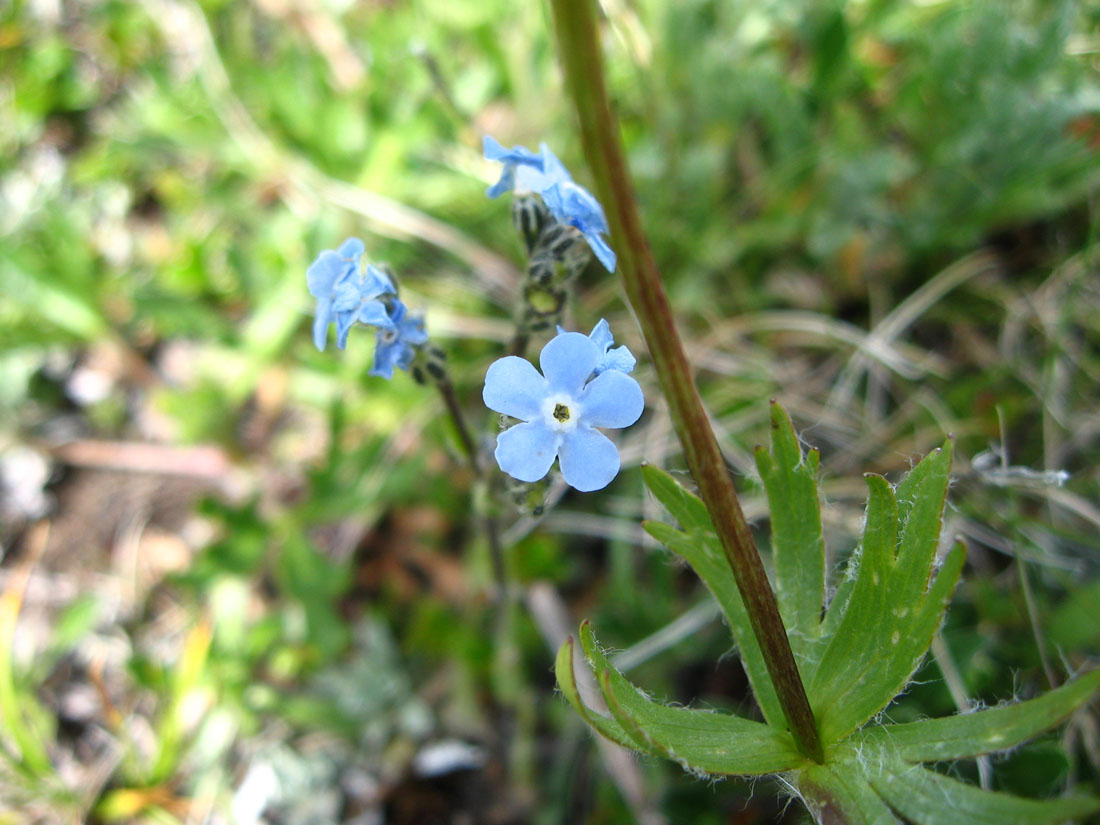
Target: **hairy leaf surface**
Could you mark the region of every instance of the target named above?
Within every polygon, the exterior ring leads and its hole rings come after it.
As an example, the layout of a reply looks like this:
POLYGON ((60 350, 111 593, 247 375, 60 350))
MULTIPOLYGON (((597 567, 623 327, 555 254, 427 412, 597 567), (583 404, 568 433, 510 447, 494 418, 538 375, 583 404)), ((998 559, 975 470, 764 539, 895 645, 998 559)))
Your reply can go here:
POLYGON ((650 490, 683 528, 679 529, 662 522, 645 522, 643 526, 649 534, 680 556, 690 565, 718 601, 739 649, 744 667, 757 701, 766 720, 771 724, 782 726, 785 719, 735 581, 704 505, 700 499, 682 488, 668 473, 651 466, 645 466, 642 470, 644 479, 650 490))

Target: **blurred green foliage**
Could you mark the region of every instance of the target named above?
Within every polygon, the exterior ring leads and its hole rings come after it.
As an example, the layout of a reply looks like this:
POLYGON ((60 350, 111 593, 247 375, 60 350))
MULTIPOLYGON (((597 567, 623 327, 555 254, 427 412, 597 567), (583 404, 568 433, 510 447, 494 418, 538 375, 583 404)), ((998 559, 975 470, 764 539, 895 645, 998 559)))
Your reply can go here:
MULTIPOLYGON (((534 806, 533 821, 625 821, 628 807, 595 764, 579 722, 551 694, 550 651, 526 615, 514 623, 514 684, 502 685, 489 636, 494 625, 488 552, 469 505, 470 478, 452 467, 452 436, 424 390, 405 380, 369 382, 367 335, 341 353, 314 351, 303 272, 317 252, 355 234, 398 271, 410 305, 428 308, 428 327, 447 348, 459 391, 480 417, 479 378, 508 332, 507 270, 522 260, 505 205, 482 197, 493 172, 480 161, 480 134, 532 146, 545 139, 585 182, 543 7, 492 0, 346 3, 17 1, 0 8, 0 451, 21 442, 46 450, 71 436, 216 445, 260 481, 235 500, 208 499, 197 508, 210 533, 188 566, 117 623, 103 599, 80 599, 52 619, 50 654, 13 668, 11 685, 53 759, 70 745, 37 698, 80 651, 116 642, 127 648, 125 677, 105 687, 120 711, 148 722, 135 734, 99 719, 120 745, 120 766, 76 800, 48 770, 0 772, 2 797, 15 786, 76 818, 181 820, 180 799, 207 798, 224 807, 266 747, 273 771, 305 797, 342 782, 356 760, 389 777, 401 774, 419 743, 447 733, 490 742, 505 723, 538 754, 508 778, 534 806), (116 364, 108 393, 89 400, 72 391, 72 375, 107 352, 116 364), (530 717, 498 722, 500 693, 529 697, 530 717), (318 729, 338 740, 331 762, 316 761, 307 736, 318 729), (184 630, 166 602, 198 618, 184 630)), ((779 393, 822 450, 830 563, 840 563, 859 529, 850 517, 862 504, 843 483, 865 469, 895 474, 952 428, 964 457, 1003 443, 1008 465, 1071 471, 1066 488, 1004 484, 990 470, 960 462, 950 500, 974 561, 942 635, 968 696, 994 702, 1042 679, 1044 660, 1078 667, 1100 648, 1095 600, 1096 394, 1100 346, 1095 235, 1100 143, 1100 12, 1089 2, 863 2, 644 0, 606 4, 605 53, 646 225, 732 463, 763 437, 767 396, 779 393), (764 311, 802 309, 824 322, 869 331, 899 308, 916 313, 896 336, 933 366, 909 376, 855 363, 866 353, 835 336, 800 337, 764 311), (961 259, 973 267, 927 306, 910 298, 961 259), (1033 584, 1031 606, 1018 582, 1017 558, 1033 584)), ((613 498, 573 499, 508 551, 511 573, 524 585, 547 579, 613 643, 626 646, 668 625, 702 597, 696 582, 629 532, 647 507, 638 474, 623 474, 613 498)), ((727 653, 723 630, 709 624, 640 667, 639 679, 677 702, 744 703, 744 675, 727 653)), ((751 790, 731 782, 716 792, 656 763, 641 765, 661 810, 674 821, 725 822, 751 790)), ((996 785, 1026 794, 1052 794, 1067 775, 1094 782, 1096 767, 1041 742, 996 765, 996 785)), ((953 712, 955 703, 931 660, 893 714, 898 720, 953 712)), ((578 327, 624 314, 614 283, 588 272, 574 311, 578 327)), ((782 816, 758 789, 753 822, 782 816)), ((280 821, 321 821, 317 808, 288 813, 280 821)), ((761 492, 751 475, 742 481, 751 505, 761 492)))

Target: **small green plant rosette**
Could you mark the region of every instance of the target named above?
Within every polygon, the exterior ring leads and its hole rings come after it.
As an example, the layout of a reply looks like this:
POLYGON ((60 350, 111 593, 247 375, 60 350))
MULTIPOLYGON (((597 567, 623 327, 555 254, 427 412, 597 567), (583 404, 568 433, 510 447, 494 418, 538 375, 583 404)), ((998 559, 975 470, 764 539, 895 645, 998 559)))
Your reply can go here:
POLYGON ((817 480, 817 451, 803 452, 787 413, 773 402, 770 449, 758 448, 755 456, 771 512, 772 578, 784 624, 815 715, 825 754, 821 765, 802 756, 788 730, 733 577, 702 501, 656 467, 643 468, 646 484, 679 525, 647 521, 644 529, 691 565, 718 601, 735 640, 764 719, 763 723, 723 713, 669 706, 652 701, 609 663, 587 621, 579 632, 584 654, 607 704, 607 715, 586 706, 575 682, 572 638, 561 648, 556 663, 557 680, 566 699, 598 733, 628 748, 672 760, 699 775, 782 775, 783 783, 801 798, 818 822, 937 825, 1027 825, 1067 821, 1100 811, 1100 799, 1085 794, 1041 801, 978 789, 922 765, 1007 750, 1063 722, 1100 690, 1100 669, 1034 699, 957 716, 896 725, 880 724, 875 717, 906 687, 930 647, 962 569, 966 549, 957 542, 940 561, 937 557, 952 454, 951 439, 927 456, 895 487, 879 475, 866 476, 869 493, 863 537, 829 603, 817 480))

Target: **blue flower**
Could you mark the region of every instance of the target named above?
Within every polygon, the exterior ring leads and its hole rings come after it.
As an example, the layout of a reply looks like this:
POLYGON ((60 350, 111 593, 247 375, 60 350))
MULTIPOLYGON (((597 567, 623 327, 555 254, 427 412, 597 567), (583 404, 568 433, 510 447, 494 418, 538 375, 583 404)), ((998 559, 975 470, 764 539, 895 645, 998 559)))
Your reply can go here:
POLYGON ((327 341, 328 326, 333 319, 337 288, 351 279, 358 271, 358 260, 365 250, 363 242, 355 238, 349 238, 341 246, 338 251, 324 250, 307 270, 307 282, 309 291, 317 300, 317 306, 313 328, 313 340, 318 350, 324 351, 327 341))
POLYGON ((508 150, 492 137, 486 135, 483 140, 484 157, 488 160, 501 161, 504 165, 500 179, 487 190, 488 197, 495 198, 507 190, 528 189, 538 193, 553 216, 560 222, 578 229, 596 256, 608 271, 614 272, 617 256, 601 236, 610 232, 603 209, 593 195, 573 181, 566 168, 544 143, 538 155, 519 145, 508 150))
POLYGON ((396 295, 395 287, 386 274, 369 264, 364 277, 344 283, 338 290, 334 306, 337 324, 337 347, 344 350, 350 329, 356 322, 368 325, 389 328, 393 323, 384 303, 378 299, 383 295, 396 295))
POLYGON ((613 368, 591 378, 602 354, 599 347, 588 337, 576 332, 564 332, 552 339, 540 353, 541 374, 526 360, 512 355, 493 362, 487 373, 482 397, 488 408, 523 421, 499 435, 494 455, 503 472, 523 482, 534 482, 544 477, 558 458, 565 482, 583 492, 604 488, 621 469, 618 449, 597 427, 622 428, 635 423, 644 409, 644 398, 638 381, 613 368))
MULTIPOLYGON (((588 337, 597 347, 600 354, 600 358, 593 371, 595 376, 609 370, 615 370, 625 373, 631 373, 636 364, 636 359, 625 345, 612 349, 614 341, 608 322, 602 318, 596 325, 588 337)), ((556 328, 558 333, 562 335, 565 331, 560 325, 556 328)))
POLYGON ((610 272, 614 272, 617 258, 614 252, 601 236, 610 232, 603 210, 597 200, 587 190, 570 180, 556 182, 540 193, 548 209, 561 222, 574 227, 579 230, 600 262, 610 272))
POLYGON ((376 340, 374 365, 368 374, 392 379, 395 366, 407 371, 416 353, 416 347, 422 345, 429 339, 425 331, 423 319, 406 317, 408 308, 399 300, 393 299, 389 318, 390 326, 379 329, 376 340))
POLYGON ((491 136, 485 136, 483 140, 484 159, 503 162, 503 167, 501 176, 497 183, 487 189, 487 196, 495 199, 505 192, 514 190, 517 186, 516 169, 522 169, 519 183, 521 189, 536 191, 532 183, 539 184, 539 179, 533 177, 536 173, 541 177, 543 166, 543 158, 522 146, 516 146, 509 150, 504 147, 491 136))
POLYGON ((318 350, 325 351, 329 326, 335 319, 337 326, 337 347, 344 349, 350 328, 357 322, 389 328, 393 323, 379 297, 386 294, 395 294, 395 288, 385 274, 368 264, 366 275, 360 275, 359 261, 365 250, 363 242, 356 238, 348 238, 337 251, 324 250, 307 270, 307 282, 310 293, 317 298, 317 307, 313 329, 313 340, 318 350))

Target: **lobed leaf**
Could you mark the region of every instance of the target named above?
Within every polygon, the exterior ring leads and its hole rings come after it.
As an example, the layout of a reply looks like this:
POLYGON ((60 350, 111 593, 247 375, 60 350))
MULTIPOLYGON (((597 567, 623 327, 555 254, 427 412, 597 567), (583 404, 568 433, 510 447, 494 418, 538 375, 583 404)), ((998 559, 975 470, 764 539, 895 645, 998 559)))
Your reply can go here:
POLYGON ((1032 800, 1001 792, 985 791, 927 769, 898 761, 886 764, 887 770, 872 777, 870 781, 875 790, 900 814, 915 825, 1043 825, 1083 817, 1100 810, 1100 799, 1082 795, 1050 800, 1032 800))
POLYGON ((645 522, 643 526, 648 533, 686 561, 718 601, 739 649, 744 668, 766 722, 781 727, 785 726, 786 721, 734 578, 702 501, 684 489, 668 474, 657 468, 647 465, 642 468, 643 477, 650 490, 684 529, 680 530, 663 522, 645 522))
POLYGON ((906 619, 905 608, 892 608, 880 623, 883 629, 874 636, 870 645, 877 654, 866 660, 866 668, 857 681, 841 686, 835 703, 821 709, 817 717, 823 741, 837 741, 879 712, 903 690, 922 661, 942 620, 952 593, 959 579, 965 559, 965 546, 958 542, 949 553, 923 602, 915 609, 911 620, 906 619), (891 633, 890 638, 884 638, 887 631, 891 633))
POLYGON ((964 758, 1011 748, 1061 723, 1100 690, 1100 670, 1095 670, 1034 699, 1000 707, 938 719, 930 719, 906 724, 872 727, 862 733, 863 741, 882 746, 901 759, 916 762, 964 758))
POLYGON ((773 401, 771 405, 771 449, 756 448, 755 459, 769 502, 774 583, 778 604, 796 659, 805 676, 805 661, 814 657, 812 650, 819 636, 825 588, 825 549, 816 476, 819 464, 819 453, 812 449, 804 456, 790 418, 780 405, 773 401))
POLYGON ((633 739, 637 748, 675 760, 688 770, 727 775, 758 775, 789 771, 805 762, 788 733, 761 723, 728 714, 668 706, 651 701, 612 666, 597 644, 590 626, 586 621, 581 627, 581 640, 590 662, 598 677, 610 710, 621 728, 633 739))
POLYGON ((966 549, 959 543, 952 549, 929 588, 938 543, 951 459, 950 442, 921 461, 898 487, 898 497, 885 479, 871 475, 866 477, 869 493, 863 540, 857 552, 855 582, 846 601, 834 600, 824 626, 836 628, 809 683, 808 692, 824 743, 838 741, 887 705, 905 686, 927 652, 960 575, 966 549))

